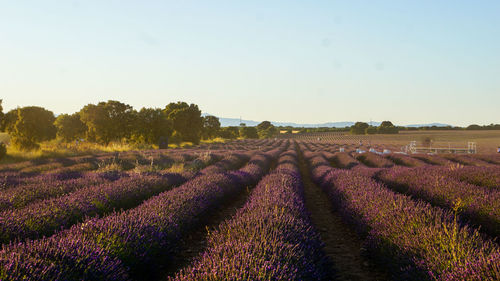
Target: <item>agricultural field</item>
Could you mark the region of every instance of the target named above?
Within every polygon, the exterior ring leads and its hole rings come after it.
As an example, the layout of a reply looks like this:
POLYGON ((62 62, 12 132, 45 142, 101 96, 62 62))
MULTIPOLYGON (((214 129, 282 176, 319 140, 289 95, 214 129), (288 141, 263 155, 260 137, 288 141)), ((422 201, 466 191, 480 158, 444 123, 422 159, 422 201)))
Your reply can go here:
POLYGON ((281 136, 285 138, 292 138, 298 140, 325 143, 332 143, 350 145, 359 145, 359 141, 362 140, 362 145, 367 151, 369 146, 379 146, 396 151, 400 151, 402 147, 408 145, 411 141, 415 141, 420 145, 427 141, 432 141, 432 145, 440 147, 459 147, 466 148, 468 142, 476 142, 478 153, 495 153, 500 145, 500 130, 479 130, 475 131, 465 130, 429 130, 427 131, 401 131, 397 134, 354 135, 348 133, 338 132, 310 133, 281 136))
MULTIPOLYGON (((500 155, 493 153, 446 155, 359 152, 368 149, 367 144, 360 146, 356 141, 281 139, 263 139, 208 143, 189 148, 102 153, 75 157, 45 158, 0 165, 0 280, 326 280, 500 280, 500 155)), ((383 143, 383 135, 372 139, 370 149, 397 151, 398 141, 383 143)))

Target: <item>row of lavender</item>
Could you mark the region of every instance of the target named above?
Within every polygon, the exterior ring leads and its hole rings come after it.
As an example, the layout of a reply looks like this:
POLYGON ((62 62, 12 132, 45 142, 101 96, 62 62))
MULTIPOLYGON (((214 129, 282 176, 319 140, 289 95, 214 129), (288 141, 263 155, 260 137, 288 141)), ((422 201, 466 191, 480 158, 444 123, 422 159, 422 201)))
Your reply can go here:
MULTIPOLYGON (((109 180, 116 180, 122 176, 127 175, 119 170, 98 170, 99 173, 87 172, 71 170, 60 171, 57 169, 40 175, 24 174, 18 171, 3 172, 3 177, 0 177, 0 211, 23 207, 33 202, 40 200, 64 195, 86 186, 104 183, 109 180)), ((182 153, 171 153, 152 151, 147 151, 139 153, 128 153, 124 155, 111 156, 107 155, 114 162, 128 162, 129 164, 136 160, 137 165, 144 165, 144 162, 151 161, 142 169, 142 166, 137 166, 134 172, 140 172, 141 170, 157 170, 162 168, 171 166, 175 163, 179 163, 184 164, 184 168, 193 169, 197 169, 210 162, 223 156, 227 155, 228 151, 218 151, 214 152, 199 150, 183 150, 182 153), (139 161, 138 156, 143 160, 139 161)), ((81 161, 96 161, 93 156, 83 157, 77 158, 81 161)), ((95 165, 91 162, 86 162, 65 167, 71 169, 76 166, 90 164, 95 165)), ((264 146, 264 150, 269 148, 264 146)), ((70 162, 75 162, 73 158, 70 162)))
MULTIPOLYGON (((418 171, 424 170, 429 171, 433 170, 434 174, 439 173, 444 177, 449 177, 452 181, 459 180, 474 185, 487 187, 495 189, 500 189, 500 166, 492 163, 482 165, 481 162, 469 162, 467 166, 456 162, 452 162, 441 157, 430 155, 415 155, 411 157, 407 155, 399 154, 390 154, 384 157, 371 153, 356 154, 357 159, 345 152, 340 152, 332 153, 327 150, 321 152, 330 162, 335 168, 350 169, 356 167, 366 167, 387 168, 392 167, 396 170, 401 168, 398 166, 411 167, 416 167, 418 171), (388 162, 389 158, 395 164, 388 162), (441 165, 446 167, 439 167, 434 165, 441 165), (446 162, 439 162, 441 160, 446 162)), ((310 144, 304 144, 310 151, 310 144)), ((446 156, 449 157, 457 157, 455 156, 446 156)))
MULTIPOLYGON (((395 153, 391 153, 384 156, 378 156, 381 158, 387 158, 395 163, 386 162, 382 160, 379 164, 378 160, 375 165, 382 165, 387 164, 390 166, 394 164, 413 167, 416 166, 421 166, 426 164, 437 165, 455 165, 457 164, 475 166, 483 166, 500 165, 500 156, 492 154, 471 154, 467 155, 447 154, 432 155, 420 154, 414 154, 408 155, 395 153)), ((336 144, 321 144, 304 142, 310 151, 323 152, 327 151, 333 153, 338 152, 341 147, 345 149, 346 153, 352 154, 356 154, 355 151, 357 147, 348 147, 336 144)), ((379 147, 378 151, 382 151, 384 149, 379 147)))
MULTIPOLYGON (((396 169, 400 166, 409 167, 417 167, 418 169, 433 170, 440 173, 445 176, 472 184, 496 189, 500 189, 500 165, 474 166, 471 165, 467 166, 452 164, 441 167, 431 166, 415 158, 403 155, 395 154, 387 156, 387 157, 397 164, 396 169)), ((344 152, 336 153, 323 152, 323 154, 336 168, 349 169, 358 166, 365 166, 349 154, 344 152)), ((384 158, 370 153, 366 154, 371 161, 373 167, 380 167, 389 166, 384 158)), ((418 157, 425 157, 421 155, 418 157)))
MULTIPOLYGON (((53 173, 45 174, 25 179, 23 183, 19 183, 3 190, 0 193, 0 211, 8 209, 19 208, 23 207, 33 202, 43 199, 47 199, 67 194, 76 191, 81 188, 104 183, 108 181, 113 181, 123 177, 128 177, 130 173, 126 173, 119 170, 107 170, 109 171, 87 172, 83 173, 79 172, 71 172, 53 173)), ((197 163, 193 166, 204 166, 220 159, 223 154, 215 154, 211 153, 201 158, 196 158, 190 163, 197 163)), ((183 159, 177 159, 178 163, 187 164, 186 159, 193 159, 194 156, 183 155, 183 159)), ((151 170, 149 166, 147 170, 151 170)))
POLYGON ((473 224, 481 225, 483 230, 495 237, 500 235, 500 167, 471 167, 443 168, 429 167, 410 168, 397 167, 381 171, 376 177, 391 187, 399 192, 409 194, 429 202, 434 205, 444 207, 450 209, 454 208, 460 211, 461 215, 471 220, 473 224), (484 186, 474 185, 466 181, 479 184, 484 186))
MULTIPOLYGON (((417 168, 407 168, 399 166, 395 166, 389 169, 371 170, 371 175, 376 175, 377 179, 383 181, 395 190, 402 193, 408 193, 436 205, 450 209, 457 208, 461 212, 461 216, 471 220, 474 224, 482 226, 482 230, 496 238, 500 233, 500 167, 496 165, 471 166, 471 161, 468 166, 452 164, 442 167, 426 165, 413 161, 416 159, 405 155, 394 154, 386 157, 403 166, 408 166, 417 168)), ((335 167, 343 168, 362 167, 362 165, 353 163, 354 159, 350 158, 348 154, 323 152, 324 156, 333 163, 335 167)), ((370 153, 358 155, 360 160, 372 167, 390 167, 386 158, 370 153)), ((368 172, 366 168, 360 169, 354 169, 366 173, 368 172)), ((430 158, 436 156, 426 156, 430 158)), ((447 156, 448 158, 457 156, 447 156)), ((462 155, 463 159, 468 159, 462 155)))
POLYGON ((181 152, 169 153, 157 152, 153 153, 149 152, 144 152, 110 153, 103 155, 53 159, 46 163, 39 164, 39 160, 28 161, 19 163, 0 166, 0 190, 4 190, 22 184, 36 183, 39 179, 44 178, 47 174, 50 177, 59 177, 62 179, 66 177, 78 177, 83 172, 96 170, 102 166, 110 164, 115 164, 124 170, 128 170, 138 165, 144 165, 153 162, 156 164, 160 163, 164 166, 177 162, 182 162, 192 160, 196 157, 196 151, 187 152, 183 151, 181 152), (15 167, 29 165, 19 170, 15 167))
POLYGON ((200 223, 198 218, 213 209, 227 198, 256 183, 268 170, 272 162, 287 145, 283 144, 278 148, 268 152, 255 154, 246 166, 237 171, 220 173, 210 173, 199 176, 170 191, 166 191, 149 199, 137 207, 126 211, 115 212, 103 218, 94 218, 47 238, 22 243, 5 245, 0 253, 0 280, 18 280, 28 276, 34 280, 128 280, 130 275, 137 276, 156 268, 157 263, 163 261, 168 263, 168 256, 176 250, 179 238, 200 223))
POLYGON ((177 273, 171 280, 327 280, 326 271, 324 265, 325 257, 321 250, 322 246, 319 236, 313 228, 304 204, 303 187, 297 163, 297 154, 295 150, 289 150, 281 156, 277 168, 263 179, 254 190, 248 201, 237 213, 233 218, 221 224, 216 231, 209 233, 207 250, 199 256, 193 264, 177 273))
MULTIPOLYGON (((118 178, 129 175, 118 170, 107 171, 109 170, 99 171, 99 173, 75 171, 61 171, 53 170, 49 173, 45 173, 41 175, 23 174, 17 171, 4 172, 4 177, 0 177, 0 211, 8 209, 20 208, 36 201, 64 195, 90 185, 95 185, 118 179, 118 178)), ((184 164, 184 168, 193 169, 198 169, 204 165, 228 153, 227 151, 207 152, 203 152, 199 150, 192 150, 188 152, 184 151, 181 153, 166 153, 154 151, 146 151, 140 153, 141 159, 150 158, 151 163, 144 169, 134 169, 134 173, 143 170, 157 170, 162 167, 168 167, 175 163, 179 163, 184 164), (194 164, 185 165, 187 160, 194 164), (152 167, 153 163, 157 166, 152 167)), ((129 153, 119 156, 112 156, 119 160, 112 161, 126 161, 130 162, 137 161, 139 166, 139 161, 137 157, 139 153, 129 153)), ((85 157, 78 157, 79 161, 95 161, 95 158, 91 156, 85 157)), ((67 160, 67 162, 75 162, 75 158, 67 160)), ((77 164, 66 168, 71 168, 80 164, 77 164)), ((141 160, 142 165, 145 160, 141 160)), ((90 162, 81 164, 91 164, 90 162)))
POLYGON ((128 175, 123 172, 106 172, 102 173, 88 172, 86 173, 77 173, 49 174, 38 176, 34 180, 5 189, 0 192, 0 211, 11 209, 15 209, 24 207, 36 201, 59 196, 73 192, 84 187, 102 184, 114 181, 128 175))
POLYGON ((380 263, 389 267, 390 272, 397 272, 397 278, 408 280, 500 280, 500 250, 497 244, 481 235, 478 231, 458 223, 456 213, 433 206, 427 203, 415 201, 410 197, 392 192, 389 188, 356 170, 343 170, 331 168, 327 160, 321 155, 310 153, 306 155, 312 168, 313 179, 329 194, 332 201, 347 221, 355 225, 358 231, 366 237, 367 247, 380 263))
POLYGON ((93 170, 97 168, 101 165, 113 161, 118 162, 124 166, 124 169, 129 169, 139 164, 147 164, 161 162, 179 162, 191 160, 198 154, 208 151, 216 152, 219 150, 223 151, 254 150, 264 148, 274 143, 270 140, 244 141, 206 145, 194 148, 184 149, 138 151, 120 152, 61 158, 43 158, 0 166, 0 189, 5 186, 13 186, 25 176, 31 176, 41 173, 54 173, 77 172, 93 170))
MULTIPOLYGON (((50 235, 62 228, 66 228, 89 216, 103 215, 115 209, 127 209, 136 206, 146 199, 180 184, 200 174, 208 173, 213 170, 218 171, 222 170, 239 168, 249 159, 247 154, 230 154, 222 161, 195 174, 191 173, 180 174, 174 173, 160 173, 156 172, 144 173, 132 173, 122 174, 117 179, 94 185, 90 181, 77 190, 66 195, 47 199, 29 204, 23 208, 0 211, 0 243, 7 243, 15 239, 23 240, 27 238, 33 239, 50 235)), ((45 189, 39 189, 37 193, 48 193, 55 188, 50 185, 45 189)), ((213 158, 204 164, 209 164, 213 162, 213 158)))
MULTIPOLYGON (((398 159, 406 166, 418 166, 414 168, 395 166, 389 169, 367 169, 361 165, 353 163, 354 159, 345 153, 332 154, 324 151, 322 155, 334 163, 335 167, 343 168, 358 167, 357 171, 374 175, 377 180, 381 180, 398 192, 411 194, 432 204, 450 209, 457 208, 461 216, 471 220, 475 225, 481 225, 484 231, 495 237, 500 234, 500 167, 495 165, 483 166, 472 166, 452 165, 444 167, 439 167, 427 165, 408 165, 414 158, 402 155, 393 155, 389 157, 398 159)), ((375 154, 367 153, 367 157, 375 167, 385 167, 386 159, 375 154)))

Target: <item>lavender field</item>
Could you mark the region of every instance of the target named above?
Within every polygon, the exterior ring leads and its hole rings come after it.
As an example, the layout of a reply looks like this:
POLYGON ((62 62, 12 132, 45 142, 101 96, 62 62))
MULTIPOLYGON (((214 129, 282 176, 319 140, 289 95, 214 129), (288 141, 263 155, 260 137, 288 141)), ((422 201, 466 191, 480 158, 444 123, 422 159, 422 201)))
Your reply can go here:
POLYGON ((205 144, 192 148, 137 151, 27 161, 0 166, 0 280, 345 280, 500 280, 500 157, 494 154, 438 155, 361 152, 360 146, 286 139, 261 139, 205 144))

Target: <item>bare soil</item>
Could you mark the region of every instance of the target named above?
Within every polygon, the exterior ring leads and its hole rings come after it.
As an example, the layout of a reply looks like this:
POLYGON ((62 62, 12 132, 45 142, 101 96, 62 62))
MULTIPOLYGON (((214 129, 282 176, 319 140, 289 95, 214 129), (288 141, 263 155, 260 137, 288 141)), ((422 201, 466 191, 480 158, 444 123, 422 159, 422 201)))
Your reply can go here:
POLYGON ((299 153, 299 162, 302 178, 304 185, 305 199, 306 206, 309 211, 313 223, 319 231, 321 239, 325 243, 324 251, 331 262, 333 267, 331 280, 353 281, 358 280, 368 281, 375 280, 390 280, 387 274, 379 269, 374 264, 366 255, 366 251, 363 245, 363 241, 351 227, 343 222, 339 214, 334 211, 326 193, 311 180, 309 168, 301 153, 299 153))
MULTIPOLYGON (((228 199, 215 210, 200 218, 201 224, 184 235, 178 244, 180 245, 177 252, 173 255, 168 257, 167 266, 158 270, 158 272, 154 279, 148 276, 146 280, 168 280, 168 277, 172 277, 179 271, 195 262, 197 257, 206 250, 207 246, 208 236, 209 231, 212 232, 224 221, 232 218, 236 213, 247 201, 255 185, 251 187, 247 187, 242 191, 228 199)), ((269 171, 274 170, 277 164, 277 160, 274 160, 271 165, 269 171)))
POLYGON ((251 188, 246 188, 245 190, 229 199, 221 206, 202 219, 203 223, 198 227, 192 230, 179 241, 179 251, 173 256, 169 257, 168 265, 169 266, 163 269, 156 280, 167 280, 167 278, 175 275, 179 270, 188 266, 202 253, 204 252, 207 246, 208 230, 212 231, 221 223, 225 220, 232 218, 236 213, 246 202, 251 192, 251 188))

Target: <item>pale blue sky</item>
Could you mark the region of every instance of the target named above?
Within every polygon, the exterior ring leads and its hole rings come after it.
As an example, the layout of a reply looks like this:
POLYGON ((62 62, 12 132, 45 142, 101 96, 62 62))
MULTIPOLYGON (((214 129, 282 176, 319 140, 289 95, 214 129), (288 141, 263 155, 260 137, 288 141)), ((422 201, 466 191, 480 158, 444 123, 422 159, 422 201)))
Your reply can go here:
POLYGON ((390 120, 399 124, 442 122, 456 125, 500 123, 500 1, 181 1, 120 1, 116 0, 52 1, 0 0, 0 95, 7 110, 17 106, 41 105, 57 113, 73 113, 86 104, 111 99, 119 100, 135 107, 162 107, 172 101, 181 100, 198 104, 203 111, 225 117, 242 117, 246 119, 316 123, 332 121, 349 121, 390 120))

